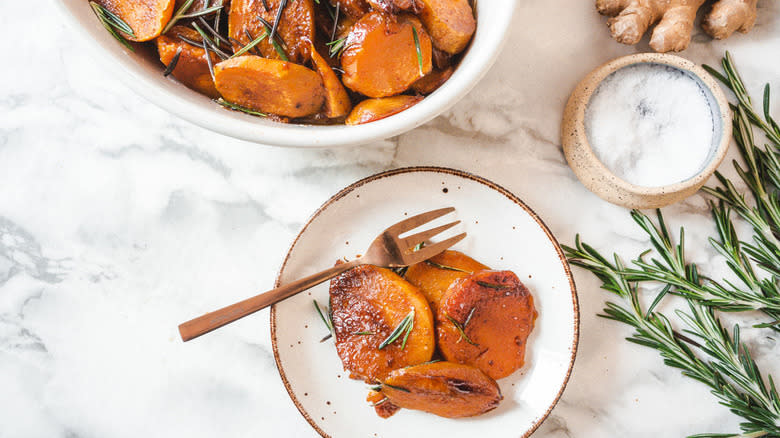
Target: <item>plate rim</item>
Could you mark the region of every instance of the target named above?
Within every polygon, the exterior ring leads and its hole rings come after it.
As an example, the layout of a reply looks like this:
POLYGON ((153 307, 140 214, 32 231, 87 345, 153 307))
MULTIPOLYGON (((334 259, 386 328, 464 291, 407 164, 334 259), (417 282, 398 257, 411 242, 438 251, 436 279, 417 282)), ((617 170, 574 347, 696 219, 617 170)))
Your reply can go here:
MULTIPOLYGON (((574 313, 574 328, 571 355, 566 375, 555 398, 544 413, 520 438, 527 438, 533 434, 548 417, 561 398, 572 374, 578 350, 580 330, 580 308, 576 285, 572 273, 570 265, 559 243, 549 228, 534 210, 518 197, 503 187, 487 179, 465 171, 447 167, 431 166, 413 166, 393 169, 377 173, 359 180, 347 186, 325 201, 307 220, 300 230, 291 244, 278 270, 274 284, 275 288, 280 286, 281 276, 285 269, 293 251, 301 237, 308 229, 311 223, 326 209, 358 188, 377 180, 402 174, 421 172, 441 173, 461 177, 484 185, 498 192, 525 210, 541 228, 553 245, 569 281, 574 313)), ((301 404, 292 389, 280 361, 276 331, 276 303, 270 308, 270 333, 275 364, 283 384, 290 398, 300 413, 313 429, 323 438, 333 438, 322 430, 301 404)))

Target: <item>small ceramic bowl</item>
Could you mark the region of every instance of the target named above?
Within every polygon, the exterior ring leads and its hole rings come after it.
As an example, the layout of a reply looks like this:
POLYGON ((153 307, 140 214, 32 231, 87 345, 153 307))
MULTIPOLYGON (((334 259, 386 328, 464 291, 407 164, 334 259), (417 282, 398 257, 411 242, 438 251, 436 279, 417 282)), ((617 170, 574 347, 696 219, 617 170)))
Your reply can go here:
POLYGON ((103 27, 85 0, 54 1, 62 8, 64 17, 84 38, 95 53, 95 60, 113 72, 129 87, 149 101, 178 116, 202 127, 236 138, 268 145, 309 148, 341 146, 364 144, 398 135, 425 123, 447 110, 468 93, 488 71, 499 55, 512 21, 517 0, 495 0, 476 2, 477 28, 471 44, 451 78, 441 87, 418 104, 398 114, 375 122, 353 126, 338 125, 326 126, 283 124, 225 109, 207 97, 185 87, 171 77, 165 78, 162 74, 163 68, 154 49, 130 52, 115 40, 103 27))
POLYGON ((727 99, 715 79, 702 68, 683 58, 667 54, 646 53, 626 56, 610 61, 591 72, 579 83, 570 97, 564 112, 561 135, 565 156, 571 168, 582 183, 595 194, 612 203, 630 208, 657 208, 681 201, 698 191, 715 171, 726 155, 731 139, 732 130, 731 113, 727 99), (674 184, 655 187, 638 186, 625 181, 609 170, 597 157, 589 143, 585 125, 585 115, 591 97, 604 79, 620 69, 641 63, 665 65, 686 72, 706 90, 707 98, 713 113, 715 129, 710 159, 700 172, 688 179, 674 184))

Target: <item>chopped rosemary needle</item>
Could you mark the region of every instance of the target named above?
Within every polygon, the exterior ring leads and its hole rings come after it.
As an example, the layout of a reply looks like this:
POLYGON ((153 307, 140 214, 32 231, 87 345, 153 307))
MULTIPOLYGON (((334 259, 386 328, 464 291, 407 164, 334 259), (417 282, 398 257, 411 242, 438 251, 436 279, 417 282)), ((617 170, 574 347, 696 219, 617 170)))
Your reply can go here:
POLYGON ((458 342, 462 340, 466 340, 466 342, 474 346, 479 345, 470 340, 470 339, 465 332, 465 328, 473 315, 475 308, 472 309, 467 318, 465 323, 461 324, 456 320, 448 314, 445 313, 445 315, 449 321, 453 324, 458 331, 460 335, 458 342))
POLYGON ((332 321, 330 317, 330 312, 327 312, 327 318, 321 309, 317 301, 313 300, 314 306, 321 319, 327 328, 328 328, 329 334, 320 340, 321 343, 333 336, 334 333, 334 329, 332 321))
POLYGON ((250 109, 227 101, 222 98, 214 100, 219 104, 229 109, 246 113, 252 115, 262 117, 267 117, 267 114, 250 109))
POLYGON ((134 49, 127 39, 122 36, 119 32, 135 37, 134 31, 132 29, 127 23, 118 16, 94 1, 90 1, 90 5, 96 15, 105 29, 117 40, 130 50, 134 52, 134 49))
POLYGON ((166 66, 166 68, 163 73, 164 77, 166 77, 170 75, 174 70, 180 58, 182 51, 182 47, 178 47, 176 52, 170 63, 166 66))
POLYGON ((358 331, 360 332, 355 332, 351 334, 358 336, 362 336, 375 335, 375 333, 370 331, 358 331))
POLYGON ((397 340, 403 335, 404 335, 402 343, 402 349, 404 349, 409 335, 413 329, 415 312, 413 309, 409 314, 407 314, 404 318, 390 334, 377 348, 381 350, 397 340))
POLYGON ((510 288, 510 286, 509 285, 505 285, 499 284, 480 281, 477 281, 477 284, 484 287, 498 290, 510 288))
POLYGON ((423 65, 423 61, 421 47, 419 38, 418 33, 415 26, 412 26, 412 28, 417 57, 420 75, 424 75, 423 65))
POLYGON ((428 260, 427 259, 424 263, 435 267, 441 269, 455 271, 471 274, 474 272, 446 265, 441 264, 428 260))

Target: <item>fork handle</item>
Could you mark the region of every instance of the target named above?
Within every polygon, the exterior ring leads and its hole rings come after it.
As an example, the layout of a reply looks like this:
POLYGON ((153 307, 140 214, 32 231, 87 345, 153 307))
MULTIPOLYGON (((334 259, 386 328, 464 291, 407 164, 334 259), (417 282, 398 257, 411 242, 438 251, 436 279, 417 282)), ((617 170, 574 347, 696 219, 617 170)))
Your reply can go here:
POLYGON ((346 263, 342 263, 323 271, 282 286, 223 308, 206 314, 179 325, 179 331, 183 341, 188 341, 267 307, 328 280, 362 264, 358 259, 346 263))

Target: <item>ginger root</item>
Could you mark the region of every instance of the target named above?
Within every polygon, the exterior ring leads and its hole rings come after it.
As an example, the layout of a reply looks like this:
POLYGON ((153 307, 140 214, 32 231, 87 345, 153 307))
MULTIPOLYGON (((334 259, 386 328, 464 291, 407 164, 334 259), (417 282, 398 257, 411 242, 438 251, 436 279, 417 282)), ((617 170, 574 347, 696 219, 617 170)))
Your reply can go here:
MULTIPOLYGON (((613 38, 624 44, 637 44, 651 25, 657 24, 650 37, 650 45, 656 52, 680 51, 685 50, 690 42, 697 11, 704 4, 705 0, 596 0, 597 12, 611 17, 608 22, 613 38)), ((736 30, 746 33, 753 27, 756 17, 756 0, 719 0, 714 5, 705 18, 702 26, 706 33, 717 39, 727 38, 736 30)))

